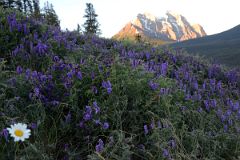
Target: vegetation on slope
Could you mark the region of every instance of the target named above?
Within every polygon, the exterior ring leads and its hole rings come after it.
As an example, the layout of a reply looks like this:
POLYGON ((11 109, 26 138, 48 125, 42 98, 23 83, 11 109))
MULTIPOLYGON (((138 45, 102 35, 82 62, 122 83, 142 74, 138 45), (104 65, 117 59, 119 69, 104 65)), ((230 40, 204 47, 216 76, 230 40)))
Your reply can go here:
POLYGON ((58 28, 44 24, 31 18, 27 18, 13 11, 0 9, 0 33, 1 37, 0 46, 0 125, 1 135, 0 158, 6 159, 154 159, 239 159, 240 153, 239 145, 240 141, 240 108, 239 104, 240 90, 240 72, 236 70, 224 70, 220 66, 208 64, 204 61, 184 54, 177 50, 167 50, 139 44, 131 45, 92 36, 80 35, 73 32, 63 32, 58 28), (31 132, 30 138, 22 142, 14 142, 6 128, 18 122, 27 124, 31 132))
POLYGON ((221 33, 200 38, 185 41, 172 44, 169 46, 176 48, 182 48, 186 49, 189 53, 196 54, 203 56, 207 58, 212 58, 216 62, 222 64, 224 64, 231 67, 239 67, 240 65, 240 47, 239 49, 240 43, 240 25, 237 26, 231 29, 221 33))

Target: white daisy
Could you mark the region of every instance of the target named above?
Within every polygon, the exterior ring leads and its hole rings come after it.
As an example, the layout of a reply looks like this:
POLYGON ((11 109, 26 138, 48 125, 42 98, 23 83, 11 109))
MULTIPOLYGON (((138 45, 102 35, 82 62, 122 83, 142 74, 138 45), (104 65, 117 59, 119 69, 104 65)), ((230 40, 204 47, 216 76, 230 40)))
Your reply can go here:
POLYGON ((29 138, 31 131, 30 129, 27 129, 27 125, 22 123, 19 123, 11 125, 11 128, 7 128, 7 129, 12 137, 13 137, 15 142, 20 141, 24 141, 24 140, 29 138))

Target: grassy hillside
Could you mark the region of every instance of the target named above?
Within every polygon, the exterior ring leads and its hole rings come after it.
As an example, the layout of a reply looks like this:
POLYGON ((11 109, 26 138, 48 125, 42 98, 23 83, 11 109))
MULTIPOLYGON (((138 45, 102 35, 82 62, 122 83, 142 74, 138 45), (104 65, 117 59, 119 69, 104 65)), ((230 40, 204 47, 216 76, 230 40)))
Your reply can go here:
MULTIPOLYGON (((150 38, 146 36, 141 34, 141 43, 150 44, 154 46, 164 45, 170 43, 172 43, 172 41, 162 41, 164 40, 150 38)), ((117 35, 111 38, 114 40, 120 41, 122 42, 137 43, 139 42, 136 40, 136 36, 135 32, 134 34, 128 34, 128 33, 125 35, 117 36, 119 35, 117 35)))
POLYGON ((237 26, 224 32, 217 34, 204 37, 186 41, 175 43, 170 45, 171 47, 178 48, 182 48, 186 49, 189 53, 194 54, 196 54, 207 57, 207 58, 211 58, 217 62, 232 67, 240 66, 240 25, 237 26))
POLYGON ((11 10, 4 10, 0 8, 0 133, 0 159, 53 160, 82 159, 97 160, 101 159, 126 160, 126 159, 141 160, 181 159, 185 160, 200 159, 240 159, 240 70, 225 70, 218 65, 210 64, 206 61, 182 53, 178 51, 162 49, 143 44, 128 44, 93 36, 81 35, 75 32, 63 32, 58 28, 54 27, 24 16, 11 10), (23 123, 22 127, 13 129, 15 124, 23 123), (25 133, 31 136, 25 137, 25 133))

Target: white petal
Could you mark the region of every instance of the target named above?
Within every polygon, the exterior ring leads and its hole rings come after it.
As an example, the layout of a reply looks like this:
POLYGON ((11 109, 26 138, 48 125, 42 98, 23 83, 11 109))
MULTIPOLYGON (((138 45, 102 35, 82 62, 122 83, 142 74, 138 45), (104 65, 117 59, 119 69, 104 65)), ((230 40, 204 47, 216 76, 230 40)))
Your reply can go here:
POLYGON ((14 141, 16 142, 20 140, 20 138, 18 137, 14 137, 14 141))

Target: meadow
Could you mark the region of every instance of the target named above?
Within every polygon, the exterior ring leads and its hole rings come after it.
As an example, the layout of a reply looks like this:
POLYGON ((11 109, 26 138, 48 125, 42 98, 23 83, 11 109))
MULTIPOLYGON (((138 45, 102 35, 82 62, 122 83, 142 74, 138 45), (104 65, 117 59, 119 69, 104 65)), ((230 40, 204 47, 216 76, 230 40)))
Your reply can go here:
POLYGON ((30 159, 53 160, 80 160, 87 159, 92 160, 115 159, 120 160, 175 159, 180 160, 209 159, 213 160, 230 159, 240 159, 240 69, 226 69, 219 65, 210 63, 206 60, 189 55, 179 50, 167 49, 139 43, 133 44, 81 34, 74 31, 61 31, 60 28, 48 25, 43 21, 37 21, 13 10, 0 8, 0 144, 0 159, 7 160, 17 159, 26 160, 30 159), (16 123, 27 124, 27 128, 31 131, 30 137, 22 141, 15 142, 8 132, 7 128, 16 123))

